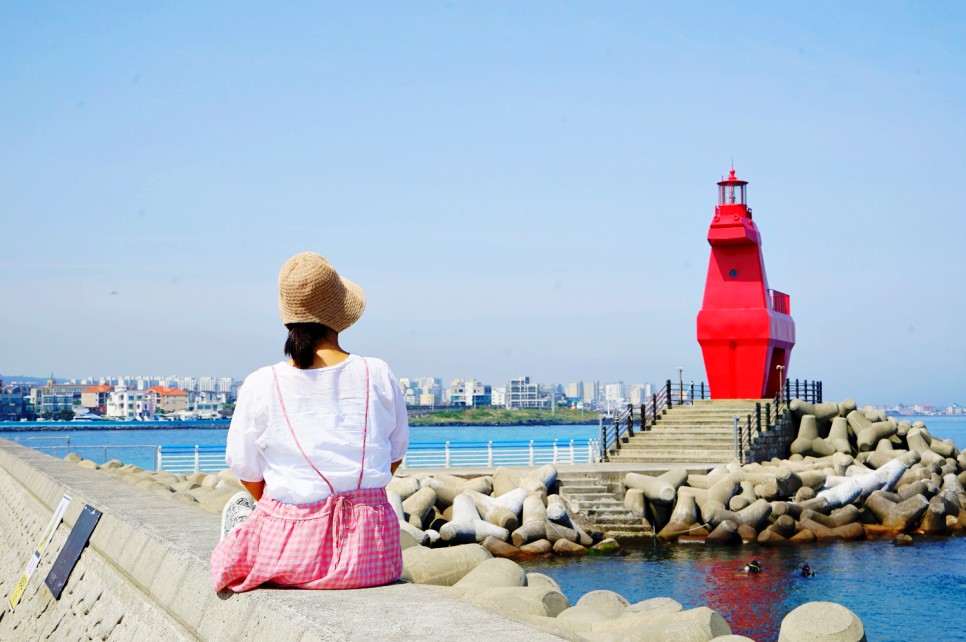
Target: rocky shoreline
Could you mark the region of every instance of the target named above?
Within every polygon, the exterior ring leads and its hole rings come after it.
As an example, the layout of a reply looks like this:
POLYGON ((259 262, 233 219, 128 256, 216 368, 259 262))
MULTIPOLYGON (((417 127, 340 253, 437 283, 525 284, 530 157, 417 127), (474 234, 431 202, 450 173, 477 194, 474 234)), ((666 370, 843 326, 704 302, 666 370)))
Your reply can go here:
MULTIPOLYGON (((697 476, 679 468, 655 477, 628 472, 624 478, 625 503, 662 541, 714 545, 788 546, 808 542, 892 537, 896 544, 911 544, 914 535, 951 535, 966 532, 966 457, 951 441, 934 438, 922 424, 896 421, 870 408, 858 410, 853 402, 812 405, 794 399, 790 405, 799 426, 789 459, 747 464, 733 462, 697 476)), ((586 524, 559 493, 556 468, 549 465, 534 469, 498 468, 490 475, 467 478, 441 473, 395 477, 387 489, 400 520, 404 550, 404 581, 416 583, 571 640, 739 640, 719 613, 704 607, 686 610, 669 596, 633 604, 612 591, 592 591, 572 605, 552 579, 540 573, 527 573, 515 560, 543 557, 612 554, 620 545, 586 524)), ((126 482, 217 514, 228 498, 242 487, 231 473, 180 475, 148 472, 113 460, 103 466, 69 455, 78 465, 110 472, 126 482)), ((798 607, 783 619, 779 641, 828 640, 855 642, 866 639, 861 621, 843 605, 815 601, 798 607)))

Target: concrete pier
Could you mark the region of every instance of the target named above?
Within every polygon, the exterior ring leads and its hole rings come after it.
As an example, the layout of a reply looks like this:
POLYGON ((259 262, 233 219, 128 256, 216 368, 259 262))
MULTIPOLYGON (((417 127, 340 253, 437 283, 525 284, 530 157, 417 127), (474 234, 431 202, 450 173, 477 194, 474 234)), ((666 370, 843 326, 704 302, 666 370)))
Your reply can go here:
POLYGON ((261 589, 242 594, 214 594, 210 585, 208 559, 218 539, 219 517, 4 440, 0 439, 0 581, 5 599, 12 592, 57 503, 66 492, 73 499, 14 613, 7 612, 0 621, 0 640, 72 640, 76 639, 161 640, 369 640, 381 638, 403 640, 478 640, 482 631, 490 639, 554 640, 559 638, 460 600, 453 599, 417 585, 401 583, 377 588, 342 591, 313 591, 261 589), (85 503, 103 513, 59 600, 55 600, 43 583, 85 503))

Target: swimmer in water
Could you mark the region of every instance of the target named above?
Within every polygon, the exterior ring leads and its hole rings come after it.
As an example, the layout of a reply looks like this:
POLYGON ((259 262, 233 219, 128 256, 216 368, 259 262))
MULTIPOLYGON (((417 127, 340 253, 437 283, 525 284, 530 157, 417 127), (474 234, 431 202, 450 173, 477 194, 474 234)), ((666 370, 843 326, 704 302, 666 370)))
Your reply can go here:
POLYGON ((806 564, 802 566, 801 571, 801 577, 814 577, 815 573, 811 570, 810 566, 806 564))
POLYGON ((742 570, 748 573, 758 573, 762 571, 762 568, 760 564, 757 560, 753 560, 753 561, 745 565, 742 570))

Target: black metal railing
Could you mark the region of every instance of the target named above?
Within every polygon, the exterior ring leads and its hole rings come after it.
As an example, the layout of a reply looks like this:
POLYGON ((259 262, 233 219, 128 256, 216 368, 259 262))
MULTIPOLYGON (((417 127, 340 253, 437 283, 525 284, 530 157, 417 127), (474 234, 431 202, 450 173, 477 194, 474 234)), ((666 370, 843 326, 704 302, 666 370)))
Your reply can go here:
POLYGON ((777 399, 781 396, 776 394, 776 401, 771 403, 767 402, 763 405, 759 402, 755 403, 755 413, 748 414, 744 419, 735 415, 735 457, 741 463, 745 463, 745 456, 751 448, 755 439, 765 431, 773 429, 780 415, 778 410, 777 399), (772 403, 775 403, 776 412, 772 412, 772 403))
POLYGON ((794 380, 789 379, 784 382, 784 387, 783 396, 786 403, 791 399, 796 398, 812 403, 822 403, 822 381, 794 380))
POLYGON ((612 446, 620 451, 623 434, 627 433, 628 438, 633 437, 634 415, 634 406, 630 403, 617 414, 599 415, 600 437, 599 461, 609 461, 608 455, 612 446))
MULTIPOLYGON (((675 406, 690 405, 695 401, 712 399, 711 390, 705 382, 691 382, 687 384, 680 380, 676 384, 669 378, 656 394, 652 395, 650 400, 640 405, 636 419, 634 406, 629 404, 618 413, 601 414, 599 418, 600 432, 600 461, 608 461, 611 450, 619 451, 624 437, 633 437, 635 424, 639 425, 639 431, 649 431, 665 412, 675 406)), ((735 457, 743 463, 745 456, 751 448, 755 439, 765 431, 775 429, 779 422, 787 418, 789 399, 796 398, 813 403, 822 403, 822 381, 788 379, 770 401, 764 403, 756 402, 755 412, 744 417, 735 416, 735 457)))
POLYGON ((603 414, 599 416, 599 422, 601 434, 600 443, 600 461, 608 461, 611 449, 620 450, 625 434, 628 438, 633 437, 634 424, 639 425, 641 431, 648 431, 666 410, 675 406, 690 405, 696 400, 710 399, 710 390, 704 382, 685 384, 683 382, 673 383, 669 378, 658 392, 652 395, 650 400, 642 404, 637 408, 630 403, 617 414, 603 414))

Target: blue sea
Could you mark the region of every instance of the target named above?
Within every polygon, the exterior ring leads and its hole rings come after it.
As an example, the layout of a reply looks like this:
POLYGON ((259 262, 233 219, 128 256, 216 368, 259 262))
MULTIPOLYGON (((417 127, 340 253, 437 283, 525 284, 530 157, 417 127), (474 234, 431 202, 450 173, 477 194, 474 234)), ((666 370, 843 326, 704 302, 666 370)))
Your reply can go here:
MULTIPOLYGON (((833 601, 848 607, 862 619, 869 642, 966 642, 966 537, 918 539, 912 547, 895 548, 890 542, 860 542, 773 549, 755 547, 653 546, 626 548, 616 557, 586 557, 574 560, 553 559, 527 563, 528 568, 552 576, 572 603, 591 590, 614 590, 633 602, 655 597, 672 597, 688 608, 706 605, 722 613, 734 632, 761 642, 776 641, 782 617, 796 607, 809 601, 833 601), (754 557, 765 569, 758 575, 741 574, 737 569, 754 557), (801 579, 797 570, 807 562, 818 575, 801 579)), ((144 444, 179 445, 223 445, 228 427, 178 429, 163 427, 142 429, 84 430, 86 426, 53 432, 49 423, 40 431, 22 431, 23 425, 12 426, 19 432, 3 432, 8 426, 0 425, 0 436, 34 446, 63 444, 68 435, 72 449, 98 461, 113 458, 151 468, 154 449, 143 449, 144 444)), ((599 435, 596 423, 579 426, 412 427, 411 438, 417 442, 541 439, 593 439, 599 435)), ((932 416, 908 418, 923 420, 934 437, 953 440, 959 449, 966 449, 966 417, 932 416)))

